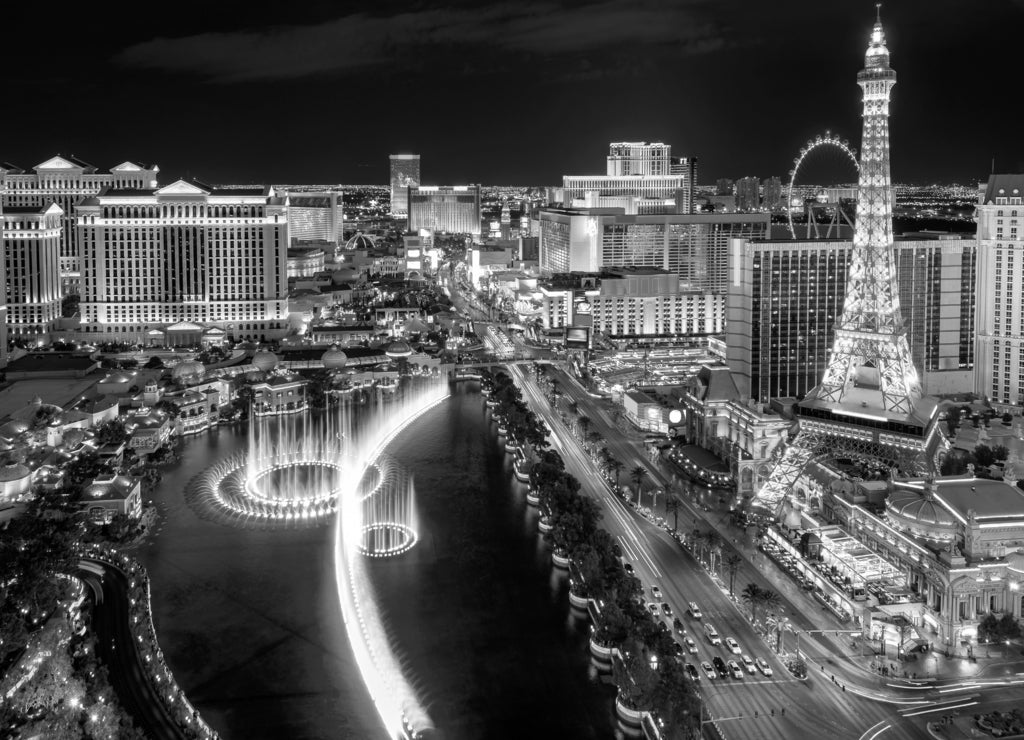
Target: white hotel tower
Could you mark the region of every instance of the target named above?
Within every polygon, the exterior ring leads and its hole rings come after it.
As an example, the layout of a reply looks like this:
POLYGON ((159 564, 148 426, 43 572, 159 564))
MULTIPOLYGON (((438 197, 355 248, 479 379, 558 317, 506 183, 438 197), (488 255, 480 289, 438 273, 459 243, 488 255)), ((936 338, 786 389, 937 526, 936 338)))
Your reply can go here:
POLYGON ((47 208, 55 202, 62 211, 62 230, 60 246, 60 272, 66 291, 77 292, 81 275, 81 251, 74 228, 74 206, 84 198, 97 194, 102 188, 156 188, 159 167, 126 161, 102 173, 96 167, 73 156, 57 155, 31 168, 34 172, 28 173, 18 167, 5 163, 0 166, 0 193, 3 207, 47 208))
POLYGON ((269 341, 283 336, 287 330, 287 251, 289 243, 287 205, 270 187, 223 189, 181 180, 156 190, 105 190, 77 205, 76 222, 83 259, 83 286, 80 306, 84 338, 173 346, 219 343, 222 339, 269 341))

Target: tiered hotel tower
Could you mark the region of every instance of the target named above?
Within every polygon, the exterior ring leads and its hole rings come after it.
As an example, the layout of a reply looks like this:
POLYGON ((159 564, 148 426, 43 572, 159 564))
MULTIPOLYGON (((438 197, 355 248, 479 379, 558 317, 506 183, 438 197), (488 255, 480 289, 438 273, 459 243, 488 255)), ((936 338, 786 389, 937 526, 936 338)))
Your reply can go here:
POLYGON ((937 428, 935 399, 923 396, 920 380, 911 358, 900 308, 893 248, 892 203, 889 151, 889 96, 897 78, 890 66, 880 14, 873 28, 863 69, 856 78, 863 91, 863 126, 855 230, 843 311, 835 328, 835 338, 828 366, 820 382, 797 407, 798 434, 779 460, 752 504, 777 513, 807 464, 815 459, 866 461, 905 475, 929 475, 935 471, 937 460, 948 444, 937 428))

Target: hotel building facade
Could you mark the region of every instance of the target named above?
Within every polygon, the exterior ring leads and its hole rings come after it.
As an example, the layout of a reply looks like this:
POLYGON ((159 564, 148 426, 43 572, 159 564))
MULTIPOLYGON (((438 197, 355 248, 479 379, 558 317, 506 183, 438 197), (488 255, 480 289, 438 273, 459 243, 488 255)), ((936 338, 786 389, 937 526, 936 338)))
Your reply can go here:
POLYGON ((420 167, 420 154, 393 154, 389 156, 391 195, 391 215, 397 217, 405 217, 409 215, 408 188, 419 186, 421 182, 420 167))
POLYGON ((977 206, 977 250, 978 256, 977 287, 978 313, 976 354, 977 358, 974 390, 1002 409, 1024 406, 1024 174, 1002 175, 996 174, 982 185, 977 206))
POLYGON ((157 190, 106 190, 80 203, 76 209, 77 239, 82 248, 84 275, 81 303, 81 331, 86 339, 123 341, 172 346, 188 346, 227 340, 271 341, 287 332, 287 254, 289 238, 287 204, 269 188, 221 189, 181 180, 157 190))
POLYGON ((288 206, 289 236, 295 244, 306 242, 326 242, 335 246, 343 241, 344 224, 343 195, 340 191, 329 190, 325 191, 290 191, 285 194, 288 206))
MULTIPOLYGON (((2 238, 4 254, 5 294, 7 313, 4 330, 15 336, 37 335, 43 341, 61 315, 62 288, 61 283, 60 259, 64 214, 56 202, 42 207, 5 207, 2 213, 2 238)), ((6 350, 6 337, 3 343, 6 350)))
POLYGON ((407 189, 408 215, 408 231, 415 232, 422 230, 439 233, 468 234, 478 238, 481 234, 481 191, 479 185, 463 185, 461 186, 411 186, 407 189))
POLYGON ((547 275, 573 272, 598 273, 607 268, 636 267, 658 268, 678 275, 682 291, 726 293, 728 289, 728 248, 730 238, 739 237, 754 239, 767 237, 770 218, 767 214, 668 214, 626 215, 623 208, 543 208, 539 214, 539 252, 541 273, 547 275))
MULTIPOLYGON (((729 270, 726 331, 727 358, 742 396, 765 404, 775 398, 803 396, 821 380, 834 339, 834 323, 842 311, 851 247, 850 241, 802 240, 777 241, 733 239, 729 246, 729 270)), ((975 239, 943 234, 938 238, 898 238, 894 244, 902 314, 906 323, 912 358, 928 394, 970 391, 973 382, 975 301, 975 239)))
POLYGON ((102 188, 131 189, 152 189, 157 187, 158 167, 126 161, 105 172, 98 171, 96 167, 74 157, 58 155, 33 167, 31 174, 13 165, 0 165, 0 198, 4 207, 23 207, 42 208, 56 202, 62 212, 62 231, 60 249, 60 269, 65 292, 78 292, 81 275, 81 252, 74 220, 74 206, 83 199, 98 194, 102 188))

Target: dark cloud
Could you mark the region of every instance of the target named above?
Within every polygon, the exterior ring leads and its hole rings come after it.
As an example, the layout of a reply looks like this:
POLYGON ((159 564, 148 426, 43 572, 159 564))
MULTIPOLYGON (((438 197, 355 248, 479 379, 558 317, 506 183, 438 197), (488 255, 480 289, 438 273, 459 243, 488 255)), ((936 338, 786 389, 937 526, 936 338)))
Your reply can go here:
POLYGON ((413 60, 417 52, 435 49, 462 49, 475 54, 510 53, 542 58, 590 54, 612 50, 620 56, 632 49, 637 53, 699 54, 719 48, 724 42, 716 25, 704 17, 703 2, 644 3, 633 0, 610 0, 599 3, 568 6, 551 2, 496 3, 474 8, 435 8, 381 15, 358 13, 319 23, 155 38, 129 46, 115 55, 114 60, 124 66, 194 74, 218 83, 297 79, 318 74, 365 70, 413 60))

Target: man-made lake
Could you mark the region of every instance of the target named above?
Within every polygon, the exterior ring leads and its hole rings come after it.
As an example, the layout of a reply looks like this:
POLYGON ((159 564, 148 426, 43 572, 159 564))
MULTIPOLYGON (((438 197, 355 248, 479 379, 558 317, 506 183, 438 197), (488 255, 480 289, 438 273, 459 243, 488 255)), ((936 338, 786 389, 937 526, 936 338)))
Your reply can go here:
MULTIPOLYGON (((420 525, 420 542, 412 551, 396 558, 372 561, 370 567, 393 642, 442 737, 452 739, 553 736, 580 738, 614 737, 614 690, 594 675, 587 650, 588 625, 569 612, 564 572, 551 569, 549 552, 536 531, 536 510, 527 506, 525 486, 516 482, 475 384, 463 384, 445 401, 402 431, 387 451, 414 476, 420 525)), ((151 573, 155 624, 164 654, 181 686, 206 720, 226 738, 382 738, 387 737, 355 666, 336 600, 333 570, 333 534, 330 528, 278 531, 235 529, 198 518, 184 502, 183 490, 193 474, 246 446, 248 428, 241 425, 220 428, 186 442, 181 463, 166 472, 154 498, 160 510, 159 530, 138 553, 151 573)))

